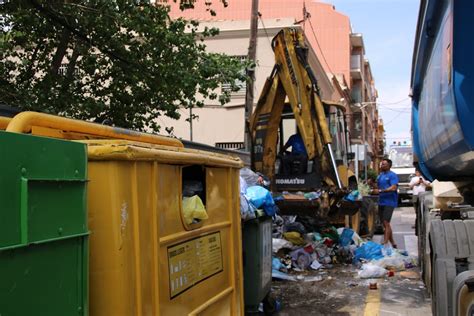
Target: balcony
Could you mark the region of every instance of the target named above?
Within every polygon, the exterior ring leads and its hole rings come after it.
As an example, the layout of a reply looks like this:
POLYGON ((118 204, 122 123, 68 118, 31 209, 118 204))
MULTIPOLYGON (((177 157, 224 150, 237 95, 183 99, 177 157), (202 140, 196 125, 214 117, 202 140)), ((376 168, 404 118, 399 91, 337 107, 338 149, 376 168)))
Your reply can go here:
POLYGON ((354 103, 362 103, 362 91, 361 91, 359 86, 354 85, 351 91, 351 97, 354 103))
POLYGON ((362 79, 362 60, 361 55, 351 55, 350 63, 351 73, 351 77, 354 79, 362 79))
POLYGON ((360 33, 354 33, 350 34, 350 39, 351 47, 356 48, 360 48, 364 49, 365 47, 362 34, 360 33))

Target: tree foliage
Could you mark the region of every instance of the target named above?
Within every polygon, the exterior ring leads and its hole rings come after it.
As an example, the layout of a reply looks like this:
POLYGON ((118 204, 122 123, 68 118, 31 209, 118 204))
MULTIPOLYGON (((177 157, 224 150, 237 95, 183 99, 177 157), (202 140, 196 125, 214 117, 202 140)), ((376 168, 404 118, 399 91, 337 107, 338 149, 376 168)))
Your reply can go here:
POLYGON ((245 80, 241 62, 226 55, 206 52, 203 40, 218 33, 216 29, 198 30, 198 23, 181 19, 170 19, 168 6, 151 4, 147 1, 130 0, 17 0, 0 5, 3 20, 0 25, 3 30, 0 40, 1 59, 0 74, 0 102, 26 110, 35 110, 64 115, 80 119, 101 121, 111 119, 114 125, 142 130, 148 128, 158 131, 157 118, 162 115, 179 118, 178 109, 203 106, 203 99, 219 99, 223 104, 229 100, 229 92, 220 93, 220 84, 229 83, 236 90, 236 80, 245 80))

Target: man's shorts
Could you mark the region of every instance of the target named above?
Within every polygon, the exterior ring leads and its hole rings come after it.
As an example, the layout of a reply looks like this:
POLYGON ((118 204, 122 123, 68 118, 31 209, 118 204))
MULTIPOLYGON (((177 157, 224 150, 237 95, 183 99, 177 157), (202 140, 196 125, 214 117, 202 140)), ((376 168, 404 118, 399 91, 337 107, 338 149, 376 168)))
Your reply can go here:
POLYGON ((393 214, 394 208, 393 206, 379 205, 378 208, 380 221, 382 222, 385 221, 390 222, 393 214))

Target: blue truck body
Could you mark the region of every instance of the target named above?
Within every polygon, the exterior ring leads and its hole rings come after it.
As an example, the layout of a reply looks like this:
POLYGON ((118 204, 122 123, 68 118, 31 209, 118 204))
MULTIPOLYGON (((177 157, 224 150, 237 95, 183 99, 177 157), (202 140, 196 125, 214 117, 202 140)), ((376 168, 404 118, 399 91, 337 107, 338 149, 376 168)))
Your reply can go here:
POLYGON ((418 160, 419 166, 423 174, 429 178, 444 181, 455 181, 474 178, 474 39, 473 35, 474 25, 474 0, 421 0, 413 59, 411 85, 412 91, 412 125, 414 153, 418 160))

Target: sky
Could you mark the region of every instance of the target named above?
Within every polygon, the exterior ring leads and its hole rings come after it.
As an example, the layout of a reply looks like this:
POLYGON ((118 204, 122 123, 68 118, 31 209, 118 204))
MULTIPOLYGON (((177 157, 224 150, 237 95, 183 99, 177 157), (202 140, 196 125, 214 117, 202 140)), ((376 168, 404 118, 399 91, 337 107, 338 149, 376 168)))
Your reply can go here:
POLYGON ((338 12, 345 14, 350 18, 353 33, 362 33, 365 47, 365 56, 369 60, 377 91, 378 91, 379 113, 383 119, 386 132, 386 140, 388 145, 395 141, 410 141, 410 129, 411 125, 409 92, 413 49, 419 6, 419 0, 324 0, 324 2, 333 4, 338 12))

